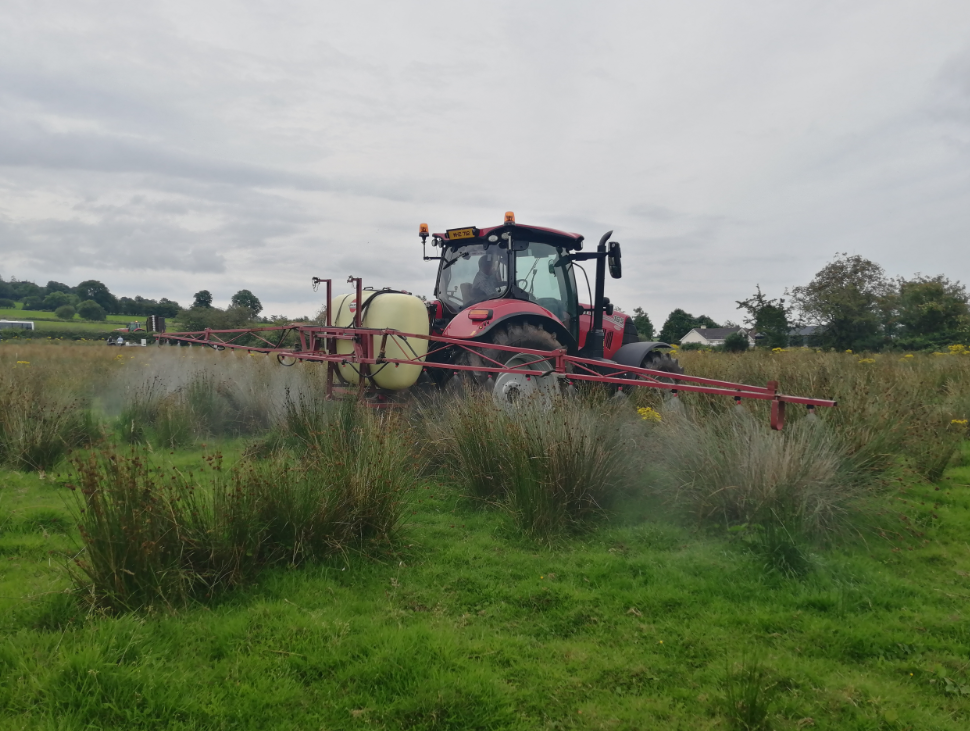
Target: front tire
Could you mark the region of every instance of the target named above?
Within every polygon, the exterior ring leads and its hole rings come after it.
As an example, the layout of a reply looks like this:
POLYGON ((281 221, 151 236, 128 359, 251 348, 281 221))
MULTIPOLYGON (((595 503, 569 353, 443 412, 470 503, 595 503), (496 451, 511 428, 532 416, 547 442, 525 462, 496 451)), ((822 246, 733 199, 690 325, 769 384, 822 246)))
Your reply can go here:
MULTIPOLYGON (((491 393, 497 406, 507 408, 521 400, 533 400, 550 405, 553 397, 559 393, 558 380, 555 375, 553 365, 547 361, 529 365, 527 369, 543 371, 549 375, 529 376, 521 374, 474 371, 459 371, 452 380, 465 386, 474 385, 491 393)), ((563 348, 555 336, 536 325, 528 323, 515 323, 497 327, 489 333, 488 342, 498 345, 517 347, 530 350, 555 351, 563 348)), ((537 358, 533 355, 519 352, 484 348, 481 352, 484 357, 475 352, 463 351, 454 362, 460 365, 481 366, 492 365, 485 357, 510 367, 524 366, 537 358)))

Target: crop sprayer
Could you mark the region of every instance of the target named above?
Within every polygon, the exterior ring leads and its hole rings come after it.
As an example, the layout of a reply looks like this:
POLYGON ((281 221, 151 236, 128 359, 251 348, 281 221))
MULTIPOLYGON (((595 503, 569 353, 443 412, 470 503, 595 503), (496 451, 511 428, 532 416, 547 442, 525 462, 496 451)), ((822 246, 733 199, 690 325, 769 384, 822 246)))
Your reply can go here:
POLYGON ((490 392, 496 404, 503 407, 525 398, 547 401, 579 384, 596 384, 618 395, 640 386, 664 390, 674 398, 683 391, 771 402, 770 427, 782 430, 787 403, 809 408, 836 406, 836 401, 780 394, 775 380, 761 387, 685 375, 666 342, 641 342, 631 317, 616 309, 605 294, 606 271, 613 279, 622 277, 621 246, 605 233, 594 251, 584 251, 583 235, 516 223, 513 212, 507 212, 503 224, 487 228, 467 227, 431 234, 426 223, 419 228, 424 260, 439 262, 433 300, 427 302, 405 291, 364 287, 361 277, 348 277, 353 292, 335 296, 333 279, 312 277, 314 291, 322 285, 326 297, 322 323, 157 334, 163 340, 271 354, 284 366, 303 361, 326 364, 326 396, 354 395, 376 406, 397 403, 407 393, 475 386, 490 392), (582 272, 590 304, 581 303, 576 272, 582 272), (582 263, 595 262, 594 282, 591 286, 582 263), (437 255, 427 254, 428 238, 437 255))

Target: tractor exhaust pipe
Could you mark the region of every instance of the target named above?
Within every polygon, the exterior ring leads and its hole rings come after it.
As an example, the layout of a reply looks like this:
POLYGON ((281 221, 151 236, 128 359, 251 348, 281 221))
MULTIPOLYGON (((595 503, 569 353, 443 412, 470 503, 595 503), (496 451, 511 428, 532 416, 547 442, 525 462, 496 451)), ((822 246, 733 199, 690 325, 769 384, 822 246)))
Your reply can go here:
POLYGON ((585 350, 594 358, 602 358, 604 354, 604 341, 603 318, 605 307, 605 279, 606 275, 607 243, 613 232, 612 230, 605 233, 601 238, 597 248, 595 280, 595 292, 594 297, 591 330, 588 336, 585 350))

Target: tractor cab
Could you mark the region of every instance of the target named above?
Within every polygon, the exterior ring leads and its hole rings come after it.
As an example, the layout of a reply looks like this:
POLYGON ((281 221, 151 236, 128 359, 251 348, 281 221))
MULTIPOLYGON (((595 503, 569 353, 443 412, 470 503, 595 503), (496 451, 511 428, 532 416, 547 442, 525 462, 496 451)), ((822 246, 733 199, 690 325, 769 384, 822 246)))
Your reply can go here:
POLYGON ((485 229, 469 228, 449 230, 442 234, 434 234, 432 245, 441 249, 435 295, 449 318, 467 309, 492 300, 517 300, 535 304, 552 314, 570 334, 574 340, 579 340, 579 322, 580 308, 571 254, 582 248, 583 236, 539 227, 516 225, 510 213, 505 225, 485 229))

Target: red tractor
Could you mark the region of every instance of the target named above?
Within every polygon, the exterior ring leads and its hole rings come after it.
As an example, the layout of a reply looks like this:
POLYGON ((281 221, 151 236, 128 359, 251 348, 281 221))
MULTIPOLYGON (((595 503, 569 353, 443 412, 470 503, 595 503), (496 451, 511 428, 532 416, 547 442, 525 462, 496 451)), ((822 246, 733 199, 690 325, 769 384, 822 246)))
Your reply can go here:
MULTIPOLYGON (((669 354, 670 345, 660 342, 641 342, 631 317, 616 310, 604 292, 607 268, 614 279, 622 275, 620 243, 609 241, 613 231, 604 234, 595 251, 584 251, 583 235, 516 223, 513 212, 508 212, 502 225, 481 229, 471 226, 431 235, 426 224, 420 226, 420 236, 425 246, 430 235, 432 246, 440 250, 440 256, 427 256, 426 245, 424 259, 439 261, 434 301, 428 303, 432 335, 539 351, 566 350, 569 355, 623 365, 674 373, 684 372, 669 354), (595 260, 594 293, 581 262, 595 260), (581 302, 576 270, 581 272, 590 304, 581 302)), ((428 358, 468 366, 484 366, 483 356, 512 367, 535 358, 512 350, 452 348, 428 358)), ((498 390, 497 396, 536 390, 548 382, 505 373, 497 374, 493 387, 491 373, 471 370, 469 378, 498 390)), ((447 378, 448 372, 430 368, 426 370, 440 386, 447 378)))

